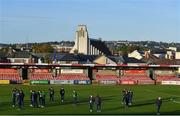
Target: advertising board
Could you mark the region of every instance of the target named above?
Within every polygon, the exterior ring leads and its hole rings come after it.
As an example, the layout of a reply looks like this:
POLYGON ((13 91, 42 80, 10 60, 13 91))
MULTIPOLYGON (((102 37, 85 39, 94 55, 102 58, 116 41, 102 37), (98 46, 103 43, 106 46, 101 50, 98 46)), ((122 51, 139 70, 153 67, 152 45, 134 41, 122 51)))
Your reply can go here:
POLYGON ((122 79, 121 84, 135 84, 135 81, 129 80, 123 80, 122 79))
POLYGON ((32 80, 31 79, 30 84, 49 84, 49 81, 47 80, 32 80))
POLYGON ((155 82, 151 80, 138 80, 138 82, 136 83, 141 84, 145 84, 143 85, 148 84, 146 85, 151 84, 155 84, 155 82))
POLYGON ((0 80, 0 84, 10 84, 10 81, 8 80, 0 80))
POLYGON ((64 74, 82 74, 83 73, 83 69, 61 69, 61 73, 64 74))
POLYGON ((115 80, 100 80, 99 83, 102 84, 117 84, 117 81, 115 80))
POLYGON ((74 80, 50 80, 50 84, 74 84, 74 80))
POLYGON ((91 81, 89 80, 74 80, 74 84, 91 84, 91 81))
POLYGON ((162 81, 161 84, 164 85, 180 85, 180 81, 162 81))
POLYGON ((10 84, 22 84, 23 82, 23 80, 10 80, 10 84))

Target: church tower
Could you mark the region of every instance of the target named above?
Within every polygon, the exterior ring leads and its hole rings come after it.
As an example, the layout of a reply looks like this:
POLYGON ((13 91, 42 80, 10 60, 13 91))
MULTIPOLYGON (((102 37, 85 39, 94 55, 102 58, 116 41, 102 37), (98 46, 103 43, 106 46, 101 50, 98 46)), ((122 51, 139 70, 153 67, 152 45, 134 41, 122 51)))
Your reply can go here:
POLYGON ((78 28, 76 32, 75 40, 75 44, 72 50, 71 49, 71 53, 76 53, 74 52, 81 53, 87 55, 89 55, 89 40, 88 33, 86 25, 78 25, 78 28))
POLYGON ((71 50, 70 53, 78 53, 86 55, 111 55, 111 53, 107 47, 104 42, 101 41, 101 39, 94 39, 90 38, 92 39, 89 38, 87 29, 86 25, 78 25, 77 32, 76 30, 75 42, 74 46, 71 50))

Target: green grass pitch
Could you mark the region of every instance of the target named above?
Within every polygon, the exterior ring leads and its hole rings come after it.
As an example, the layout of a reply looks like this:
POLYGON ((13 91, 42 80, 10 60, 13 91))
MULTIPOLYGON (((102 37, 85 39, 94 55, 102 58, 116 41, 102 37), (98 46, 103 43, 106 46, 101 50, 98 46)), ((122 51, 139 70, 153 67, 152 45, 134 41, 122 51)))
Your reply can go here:
POLYGON ((155 100, 158 96, 162 96, 163 102, 161 109, 161 114, 180 114, 180 86, 151 85, 0 85, 0 114, 6 114, 10 115, 14 114, 22 114, 26 115, 31 114, 40 114, 44 115, 49 114, 138 114, 136 115, 143 114, 156 114, 155 100), (40 90, 44 90, 47 92, 46 99, 46 108, 34 108, 30 107, 30 96, 29 89, 40 90), (25 94, 25 106, 19 111, 17 107, 13 108, 11 105, 11 94, 14 87, 18 88, 22 88, 25 94), (98 112, 94 111, 93 112, 89 112, 88 98, 91 94, 95 96, 98 94, 102 97, 102 112, 98 112), (122 90, 125 88, 130 89, 134 92, 133 100, 133 104, 130 108, 126 108, 121 104, 122 96, 122 90), (49 102, 49 98, 48 89, 51 86, 55 89, 55 102, 49 102), (78 98, 79 102, 77 105, 73 105, 72 100, 72 92, 75 88, 78 92, 78 98), (60 98, 59 91, 61 87, 64 87, 66 92, 65 97, 65 103, 60 103, 60 98))

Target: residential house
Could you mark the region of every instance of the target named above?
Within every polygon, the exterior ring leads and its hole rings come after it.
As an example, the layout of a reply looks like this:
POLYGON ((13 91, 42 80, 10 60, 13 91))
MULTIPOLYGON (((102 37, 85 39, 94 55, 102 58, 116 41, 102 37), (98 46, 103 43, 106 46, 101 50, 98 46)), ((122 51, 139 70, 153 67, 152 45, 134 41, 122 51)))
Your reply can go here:
POLYGON ((7 59, 11 60, 10 61, 10 62, 15 63, 37 63, 38 61, 38 57, 37 57, 33 55, 29 52, 25 51, 20 51, 16 52, 10 52, 12 53, 8 54, 7 59))

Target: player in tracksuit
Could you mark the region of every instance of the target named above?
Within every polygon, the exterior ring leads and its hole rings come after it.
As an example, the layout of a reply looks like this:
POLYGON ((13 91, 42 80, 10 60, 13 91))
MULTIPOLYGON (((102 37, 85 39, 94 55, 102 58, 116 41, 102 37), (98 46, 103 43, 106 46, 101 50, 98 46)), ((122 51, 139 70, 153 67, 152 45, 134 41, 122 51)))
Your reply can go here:
POLYGON ((160 110, 162 103, 162 98, 160 97, 159 96, 156 100, 157 113, 158 114, 160 114, 160 110))
POLYGON ((77 104, 77 91, 75 90, 73 90, 73 103, 76 104, 77 104))
POLYGON ((54 101, 54 90, 51 86, 49 89, 49 93, 50 97, 49 101, 54 101))
POLYGON ((63 104, 64 100, 65 92, 64 88, 61 88, 60 91, 61 101, 63 104))
POLYGON ((42 94, 42 106, 40 107, 44 108, 45 106, 45 99, 46 95, 45 91, 42 91, 41 96, 42 94))
POLYGON ((35 91, 33 91, 32 94, 32 101, 33 105, 32 103, 33 107, 38 107, 38 99, 37 101, 38 97, 38 93, 35 91))
POLYGON ((132 104, 133 93, 130 89, 129 94, 129 105, 133 105, 132 104))
POLYGON ((22 89, 20 89, 20 90, 22 94, 22 106, 24 106, 24 99, 25 95, 22 89))
POLYGON ((127 91, 125 88, 122 92, 122 104, 125 104, 126 100, 125 102, 126 95, 126 91, 127 91))
POLYGON ((38 91, 39 104, 39 107, 42 107, 42 91, 38 91))
POLYGON ((90 105, 89 109, 91 113, 93 111, 94 99, 92 95, 90 95, 89 100, 89 107, 90 105))
POLYGON ((97 112, 101 112, 101 98, 98 94, 95 99, 96 109, 97 112))
POLYGON ((13 89, 12 94, 12 107, 15 107, 16 103, 16 96, 17 92, 16 94, 16 89, 13 89))
POLYGON ((17 96, 18 105, 19 109, 21 109, 23 104, 23 92, 22 91, 18 91, 17 96))
POLYGON ((32 108, 33 104, 33 90, 30 90, 30 105, 32 108))
POLYGON ((127 90, 125 93, 125 106, 127 106, 128 108, 129 104, 129 94, 127 90))

